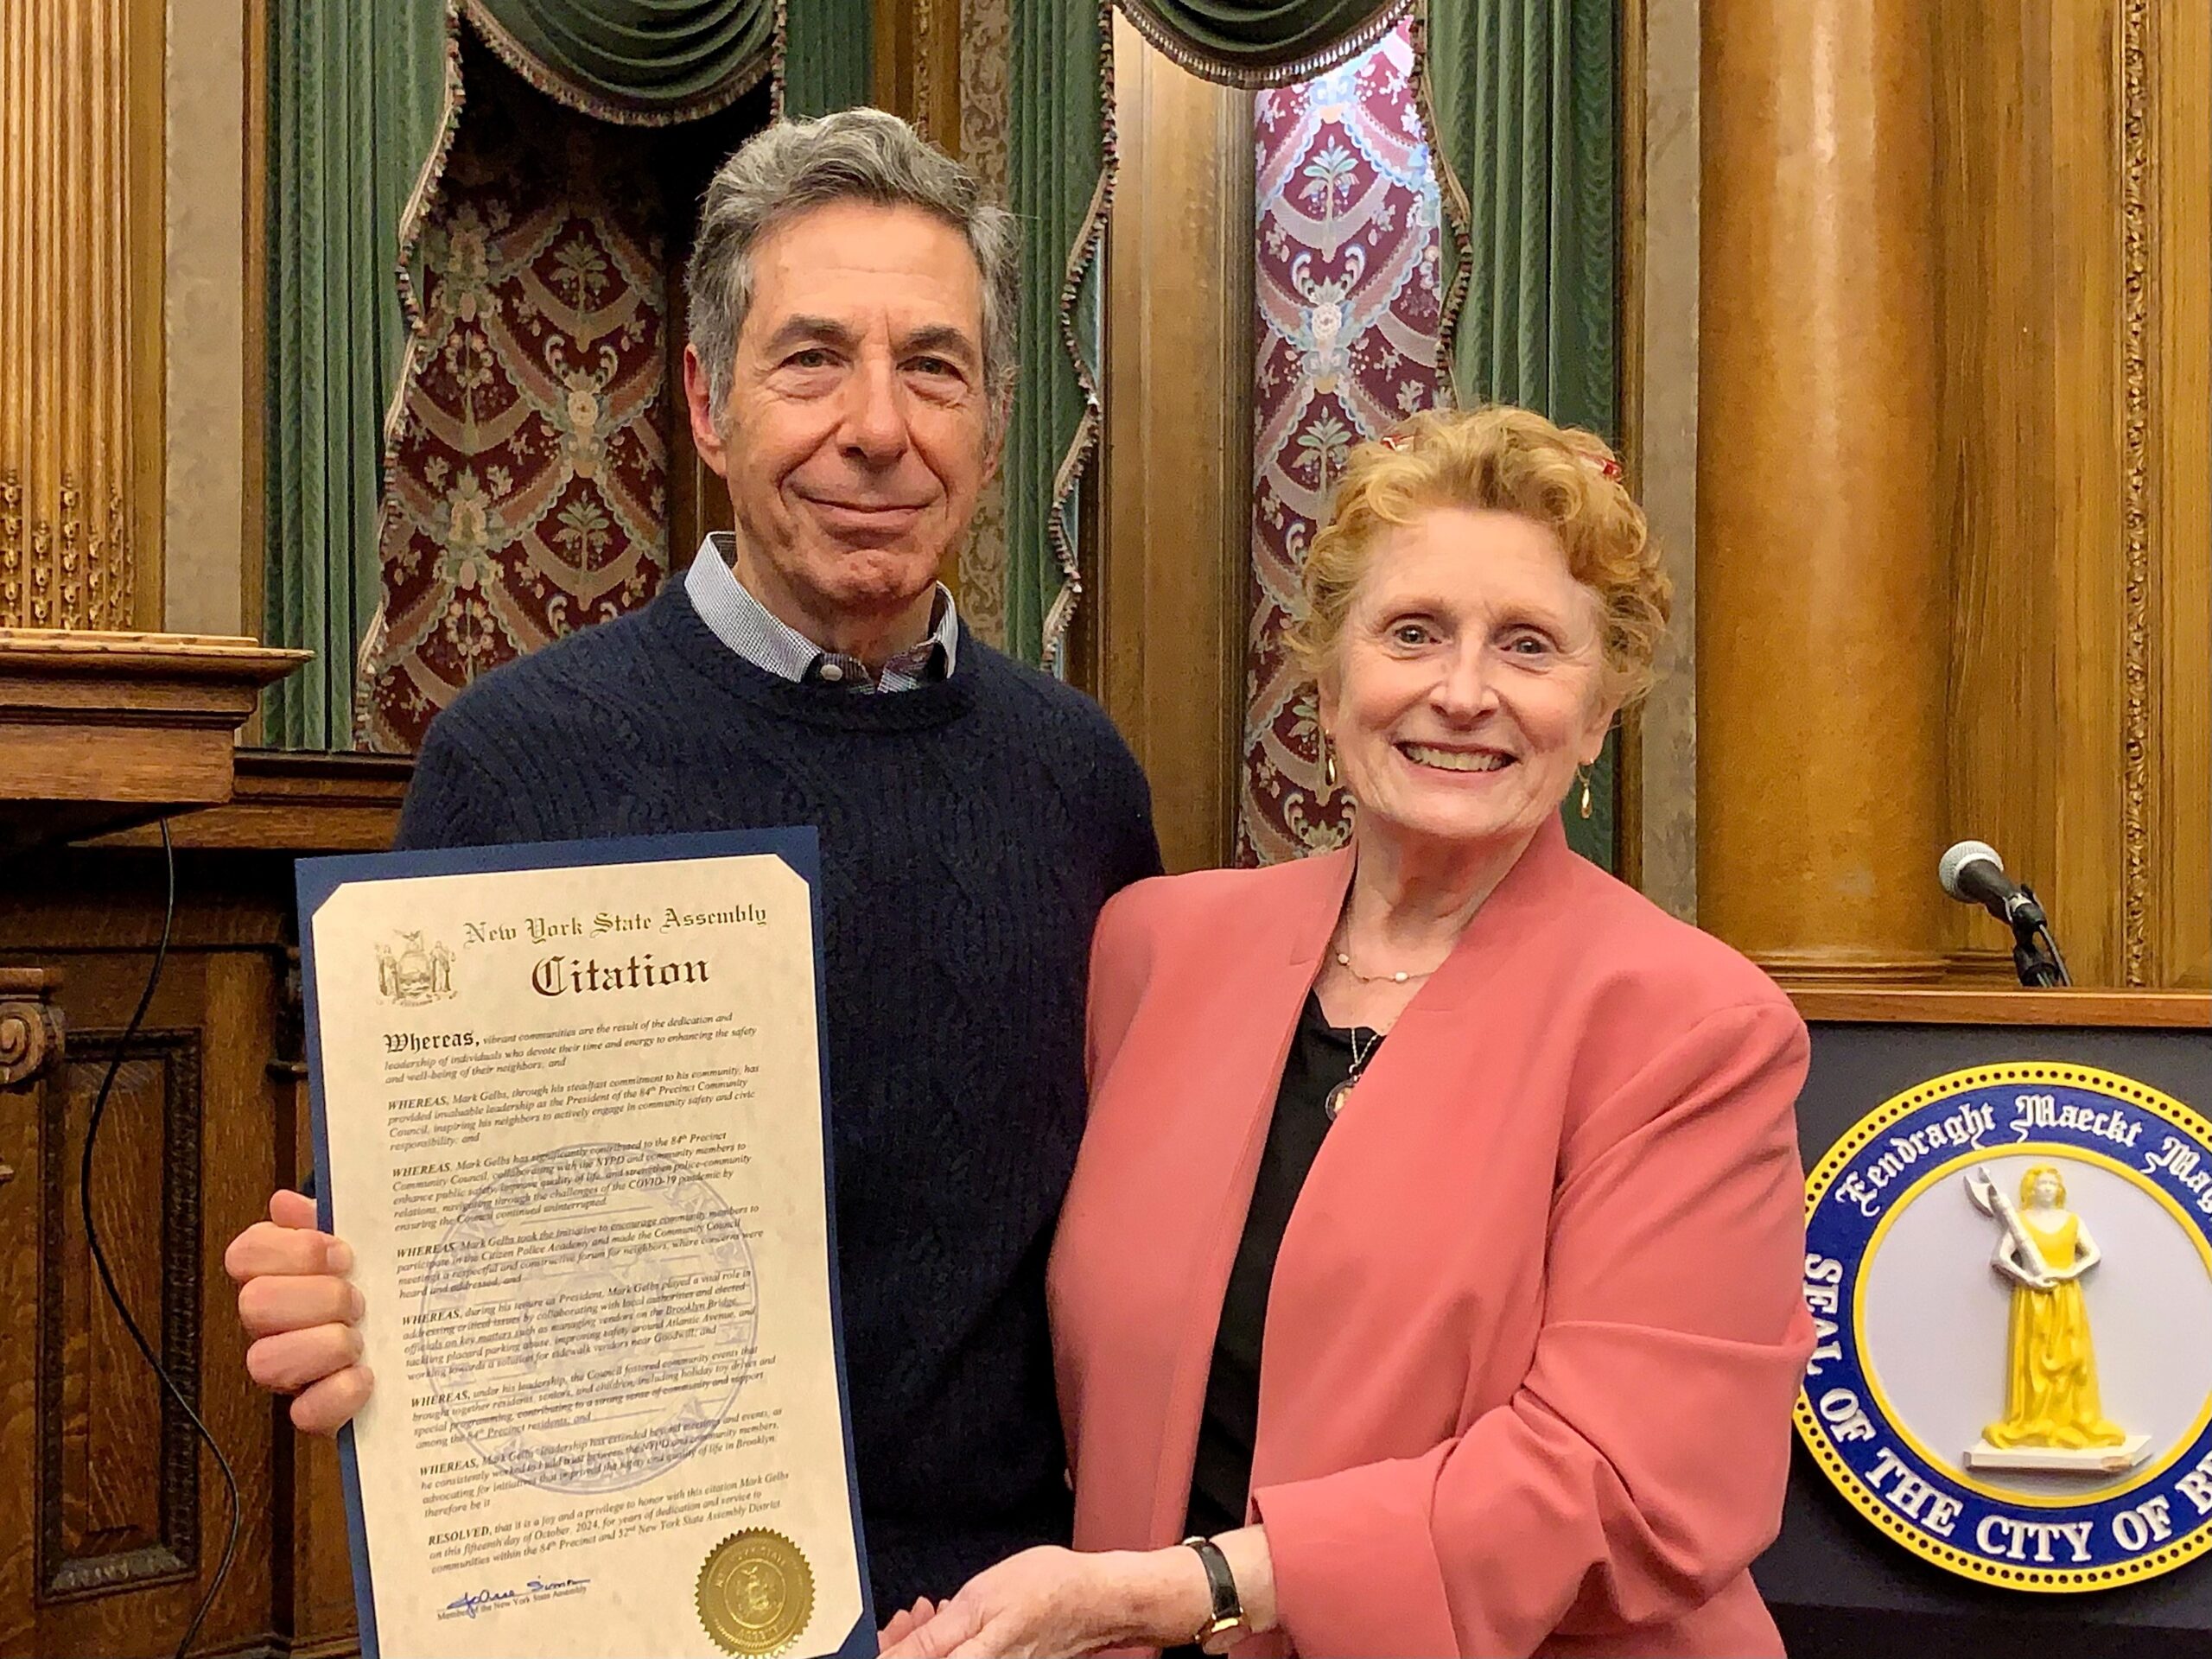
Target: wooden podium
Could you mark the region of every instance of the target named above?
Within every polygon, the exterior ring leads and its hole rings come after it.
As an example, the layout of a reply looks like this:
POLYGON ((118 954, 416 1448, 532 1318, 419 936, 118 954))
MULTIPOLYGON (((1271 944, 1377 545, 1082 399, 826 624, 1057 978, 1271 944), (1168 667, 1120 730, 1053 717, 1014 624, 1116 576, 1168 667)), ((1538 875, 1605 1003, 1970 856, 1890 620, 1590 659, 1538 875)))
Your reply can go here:
MULTIPOLYGON (((1796 1446, 1781 1536, 1753 1569, 1794 1659, 1855 1659, 1870 1653, 1910 1653, 1917 1659, 1963 1659, 2017 1649, 2149 1659, 2212 1652, 2212 1551, 2161 1575, 2075 1593, 2039 1593, 1965 1578, 1913 1554, 1851 1506, 1801 1443, 1796 1446)), ((2038 1061, 2086 1066, 2133 1078, 2212 1116, 2212 995, 2194 992, 1816 989, 1795 997, 1813 1031, 1813 1068, 1799 1106, 1801 1149, 1808 1171, 1859 1121, 1897 1095, 1938 1077, 1974 1067, 2038 1061)), ((1968 1387, 1991 1387, 1977 1372, 1968 1387)), ((2202 1389, 2212 1400, 2212 1374, 2202 1389)))

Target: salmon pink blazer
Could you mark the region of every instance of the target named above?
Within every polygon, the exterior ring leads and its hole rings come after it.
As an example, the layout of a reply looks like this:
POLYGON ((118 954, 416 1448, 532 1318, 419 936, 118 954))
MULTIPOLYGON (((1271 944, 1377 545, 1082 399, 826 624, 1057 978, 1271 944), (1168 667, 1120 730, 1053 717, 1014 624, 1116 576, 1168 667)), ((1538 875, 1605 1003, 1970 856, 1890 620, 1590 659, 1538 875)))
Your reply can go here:
MULTIPOLYGON (((1447 961, 1406 1009, 1323 1143, 1281 1242, 1264 1333, 1251 1510, 1271 1544, 1281 1624, 1239 1652, 1313 1655, 1778 1655, 1781 1642, 1746 1569, 1779 1527, 1794 1398, 1814 1338, 1802 1296, 1803 1184, 1792 1114, 1808 1054, 1804 1026, 1775 985, 1733 950, 1668 915, 1573 852, 1552 820, 1479 911, 1447 961)), ((1088 1028, 1092 1111, 1049 1267, 1057 1370, 1076 1494, 1078 1549, 1157 1548, 1180 1535, 1220 1308, 1290 1042, 1340 911, 1353 863, 1348 850, 1262 870, 1209 872, 1138 883, 1106 906, 1094 943, 1088 1028)))

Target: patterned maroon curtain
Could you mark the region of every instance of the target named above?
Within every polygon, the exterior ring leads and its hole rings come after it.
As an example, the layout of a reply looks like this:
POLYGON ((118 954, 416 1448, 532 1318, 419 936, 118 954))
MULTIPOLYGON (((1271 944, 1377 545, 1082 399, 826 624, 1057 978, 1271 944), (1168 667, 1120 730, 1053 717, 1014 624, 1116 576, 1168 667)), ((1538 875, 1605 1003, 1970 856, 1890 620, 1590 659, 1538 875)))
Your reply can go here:
POLYGON ((689 518, 689 493, 671 489, 671 455, 686 416, 668 369, 677 349, 671 296, 696 202, 714 166, 766 118, 766 83, 727 110, 682 125, 611 124, 549 100, 472 40, 464 43, 467 99, 422 230, 418 260, 422 323, 397 401, 377 540, 382 602, 361 651, 356 741, 365 748, 411 753, 434 715, 476 677, 558 637, 644 604, 692 550, 670 543, 671 513, 689 518))
POLYGON ((1297 602, 1301 562, 1351 446, 1446 399, 1436 368, 1440 306, 1439 199, 1413 92, 1410 35, 1402 24, 1356 60, 1312 80, 1258 94, 1255 109, 1257 214, 1252 628, 1237 852, 1239 863, 1274 862, 1337 843, 1346 830, 1347 803, 1323 789, 1313 690, 1290 659, 1283 636, 1297 602))
POLYGON ((547 102, 488 61, 470 61, 471 96, 422 245, 425 339, 406 390, 380 528, 381 628, 368 644, 365 746, 400 753, 415 750, 431 717, 476 677, 556 637, 643 603, 667 572, 668 401, 664 369, 669 302, 661 190, 635 137, 547 102))

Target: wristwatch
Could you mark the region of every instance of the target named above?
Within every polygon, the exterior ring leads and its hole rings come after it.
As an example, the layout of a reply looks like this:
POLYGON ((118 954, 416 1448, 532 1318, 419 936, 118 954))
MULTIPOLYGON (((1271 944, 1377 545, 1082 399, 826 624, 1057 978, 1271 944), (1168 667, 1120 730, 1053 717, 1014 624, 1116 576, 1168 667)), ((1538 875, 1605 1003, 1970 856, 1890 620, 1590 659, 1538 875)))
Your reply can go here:
POLYGON ((1196 1535, 1182 1540, 1183 1545, 1192 1549, 1199 1557, 1207 1578, 1211 1598, 1211 1615, 1192 1639, 1198 1648, 1208 1655, 1223 1655, 1253 1632, 1225 1555, 1211 1539, 1196 1535))

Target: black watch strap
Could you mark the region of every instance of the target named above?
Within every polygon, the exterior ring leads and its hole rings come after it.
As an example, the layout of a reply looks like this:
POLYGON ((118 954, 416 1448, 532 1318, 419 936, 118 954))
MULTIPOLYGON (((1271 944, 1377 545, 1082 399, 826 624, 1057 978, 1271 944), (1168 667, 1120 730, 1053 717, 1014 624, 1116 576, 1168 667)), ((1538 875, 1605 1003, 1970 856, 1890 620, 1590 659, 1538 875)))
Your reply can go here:
POLYGON ((1241 1637, 1248 1632, 1244 1611, 1233 1575, 1224 1552, 1209 1538, 1194 1535, 1181 1541, 1197 1554, 1206 1574, 1211 1599, 1211 1612, 1209 1621, 1195 1638, 1201 1646, 1224 1637, 1241 1637))

